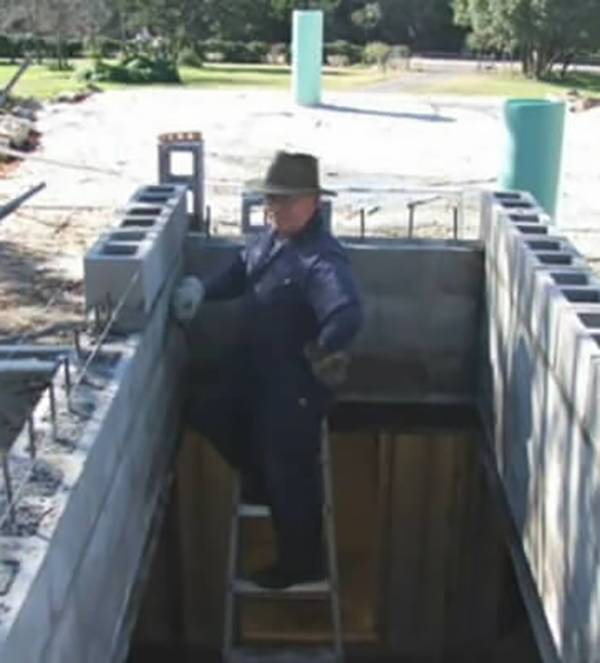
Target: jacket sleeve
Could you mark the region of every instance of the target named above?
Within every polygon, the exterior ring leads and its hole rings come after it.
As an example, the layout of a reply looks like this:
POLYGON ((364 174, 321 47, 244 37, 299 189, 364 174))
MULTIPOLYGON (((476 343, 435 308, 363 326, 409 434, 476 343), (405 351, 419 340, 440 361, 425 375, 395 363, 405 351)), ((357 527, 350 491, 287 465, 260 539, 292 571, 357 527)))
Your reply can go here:
POLYGON ((328 352, 336 352, 349 346, 359 330, 363 320, 362 306, 348 260, 343 252, 330 251, 320 256, 309 272, 306 286, 308 299, 316 315, 319 329, 317 344, 328 352))
POLYGON ((246 252, 243 250, 238 253, 236 257, 227 267, 204 279, 205 295, 205 300, 223 300, 236 298, 243 294, 246 284, 246 252))

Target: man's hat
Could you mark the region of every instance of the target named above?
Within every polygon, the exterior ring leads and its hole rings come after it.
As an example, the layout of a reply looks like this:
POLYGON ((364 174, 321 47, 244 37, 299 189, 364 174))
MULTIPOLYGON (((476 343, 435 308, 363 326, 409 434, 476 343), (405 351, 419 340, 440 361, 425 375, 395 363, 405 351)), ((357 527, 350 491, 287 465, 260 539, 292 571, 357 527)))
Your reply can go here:
POLYGON ((319 182, 319 175, 318 160, 312 155, 300 153, 290 153, 282 151, 278 151, 269 167, 264 180, 252 180, 246 183, 246 190, 267 195, 289 195, 316 194, 333 196, 337 195, 335 192, 321 188, 319 182))

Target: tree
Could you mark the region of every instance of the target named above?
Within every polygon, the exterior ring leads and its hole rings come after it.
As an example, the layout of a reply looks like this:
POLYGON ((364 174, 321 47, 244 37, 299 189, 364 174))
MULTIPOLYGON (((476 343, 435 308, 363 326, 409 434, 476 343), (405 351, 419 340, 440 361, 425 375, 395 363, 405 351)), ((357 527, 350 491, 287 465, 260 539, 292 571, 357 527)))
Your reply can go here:
POLYGON ((352 23, 364 31, 364 37, 366 43, 369 39, 369 36, 373 36, 373 31, 378 25, 382 17, 381 9, 378 2, 369 2, 363 6, 363 7, 352 12, 351 17, 352 23))
POLYGON ((525 75, 537 78, 547 76, 557 62, 564 62, 563 72, 577 53, 597 46, 600 35, 600 3, 596 0, 454 0, 455 21, 460 25, 471 28, 473 36, 470 42, 485 50, 492 50, 519 54, 525 75))

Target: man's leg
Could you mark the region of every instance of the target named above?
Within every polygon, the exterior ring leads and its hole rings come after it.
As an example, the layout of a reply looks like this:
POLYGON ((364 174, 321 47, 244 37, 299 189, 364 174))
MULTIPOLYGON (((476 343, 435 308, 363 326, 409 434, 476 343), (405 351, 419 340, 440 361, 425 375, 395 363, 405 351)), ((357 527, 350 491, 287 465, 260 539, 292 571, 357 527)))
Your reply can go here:
POLYGON ((248 453, 246 446, 248 435, 248 414, 243 395, 240 391, 240 386, 231 380, 225 378, 220 380, 215 384, 200 386, 192 381, 188 381, 188 395, 184 417, 188 426, 205 437, 230 466, 237 468, 244 466, 248 453))
POLYGON ((255 423, 256 442, 259 446, 259 457, 262 467, 278 545, 278 567, 283 574, 291 578, 322 577, 322 477, 319 461, 321 422, 322 413, 302 398, 285 398, 285 393, 280 392, 265 399, 264 406, 257 408, 255 423))

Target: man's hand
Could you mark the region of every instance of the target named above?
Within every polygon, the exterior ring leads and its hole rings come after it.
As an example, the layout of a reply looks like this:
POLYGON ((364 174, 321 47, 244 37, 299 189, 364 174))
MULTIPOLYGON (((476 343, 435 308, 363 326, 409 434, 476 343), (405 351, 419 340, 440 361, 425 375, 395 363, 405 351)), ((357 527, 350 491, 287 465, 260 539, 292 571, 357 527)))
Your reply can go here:
POLYGON ((310 342, 305 348, 305 354, 310 362, 313 373, 317 379, 328 387, 333 388, 341 385, 346 380, 349 361, 349 357, 347 353, 341 351, 330 353, 316 344, 310 342))
POLYGON ((182 279, 175 289, 172 298, 172 307, 175 318, 181 322, 187 322, 193 319, 204 297, 205 289, 201 281, 196 276, 187 276, 182 279))

